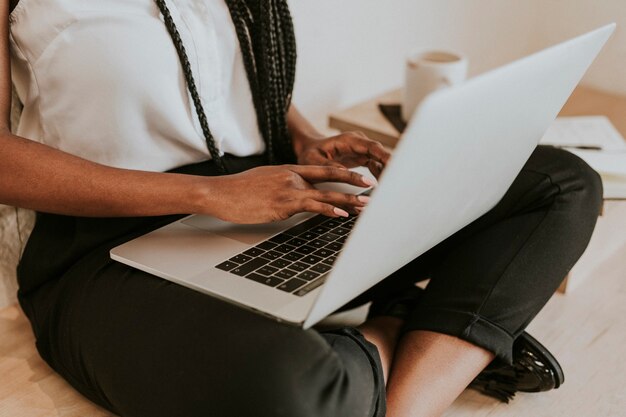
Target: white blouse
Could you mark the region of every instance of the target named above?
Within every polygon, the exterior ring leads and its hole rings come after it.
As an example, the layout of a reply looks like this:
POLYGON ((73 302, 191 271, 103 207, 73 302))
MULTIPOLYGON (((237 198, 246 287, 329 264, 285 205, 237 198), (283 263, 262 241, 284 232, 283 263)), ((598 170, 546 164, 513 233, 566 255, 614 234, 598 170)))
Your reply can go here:
MULTIPOLYGON (((19 135, 95 162, 122 168, 159 171, 211 159, 182 72, 176 51, 153 0, 21 0, 10 16, 10 39, 13 82, 24 107, 18 130, 19 135)), ((220 150, 238 156, 246 156, 263 153, 265 146, 257 125, 257 120, 235 30, 224 0, 167 0, 168 5, 185 45, 212 133, 220 150)))

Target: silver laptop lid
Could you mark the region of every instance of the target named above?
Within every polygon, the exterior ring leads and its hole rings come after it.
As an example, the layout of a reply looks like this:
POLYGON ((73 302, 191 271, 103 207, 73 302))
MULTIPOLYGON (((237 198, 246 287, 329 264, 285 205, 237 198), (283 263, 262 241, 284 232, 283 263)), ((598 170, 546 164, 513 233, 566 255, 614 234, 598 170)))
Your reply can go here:
POLYGON ((322 289, 304 325, 308 328, 381 280, 491 209, 503 196, 586 71, 615 29, 614 23, 473 79, 460 86, 437 92, 425 100, 415 114, 372 196, 372 200, 362 214, 331 274, 322 289))

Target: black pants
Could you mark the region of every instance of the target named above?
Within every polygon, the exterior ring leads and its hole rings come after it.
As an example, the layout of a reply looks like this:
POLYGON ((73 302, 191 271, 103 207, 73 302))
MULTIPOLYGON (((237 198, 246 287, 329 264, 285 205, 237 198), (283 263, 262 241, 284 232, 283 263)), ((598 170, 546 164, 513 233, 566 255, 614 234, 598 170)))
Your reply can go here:
MULTIPOLYGON (((326 333, 306 331, 276 322, 110 260, 109 248, 176 218, 92 219, 40 214, 19 268, 20 302, 33 325, 40 354, 65 379, 88 398, 122 416, 211 416, 262 417, 385 416, 385 391, 378 352, 357 330, 348 328, 326 333)), ((511 360, 512 342, 539 311, 586 248, 600 208, 602 191, 598 175, 573 154, 542 146, 535 151, 502 201, 490 212, 390 276, 351 304, 384 298, 427 277, 432 279, 420 304, 406 324, 406 331, 424 329, 453 335, 489 349, 505 360, 511 360)), ((244 170, 261 163, 260 158, 229 159, 231 171, 244 170)), ((208 163, 182 168, 183 172, 206 174, 215 169, 208 163)))

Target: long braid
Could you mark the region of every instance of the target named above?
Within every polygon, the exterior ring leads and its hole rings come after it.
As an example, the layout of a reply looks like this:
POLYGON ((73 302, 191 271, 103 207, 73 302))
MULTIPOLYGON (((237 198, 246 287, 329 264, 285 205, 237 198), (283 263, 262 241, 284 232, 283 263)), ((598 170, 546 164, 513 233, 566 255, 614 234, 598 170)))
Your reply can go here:
POLYGON ((296 52, 295 38, 291 17, 286 0, 226 0, 237 31, 247 75, 251 83, 251 88, 261 131, 267 146, 269 163, 286 162, 293 162, 295 157, 286 121, 286 115, 290 105, 295 76, 296 52), (247 14, 253 19, 244 19, 247 14))
POLYGON ((295 159, 291 137, 287 128, 286 113, 289 109, 291 105, 292 98, 295 81, 297 56, 296 40, 293 23, 287 2, 281 0, 278 4, 279 19, 281 27, 281 34, 280 38, 283 44, 284 62, 283 78, 285 82, 285 96, 283 97, 285 109, 285 121, 283 125, 285 134, 283 138, 282 148, 286 149, 288 158, 295 159))
MULTIPOLYGON (((287 112, 290 106, 295 79, 296 54, 296 45, 293 24, 286 0, 225 0, 230 12, 239 42, 244 65, 250 86, 254 106, 256 110, 259 129, 266 144, 266 152, 270 164, 296 161, 291 140, 287 125, 287 112)), ((163 16, 165 24, 176 47, 187 82, 211 156, 224 174, 226 169, 208 126, 184 46, 164 0, 155 0, 163 16)))

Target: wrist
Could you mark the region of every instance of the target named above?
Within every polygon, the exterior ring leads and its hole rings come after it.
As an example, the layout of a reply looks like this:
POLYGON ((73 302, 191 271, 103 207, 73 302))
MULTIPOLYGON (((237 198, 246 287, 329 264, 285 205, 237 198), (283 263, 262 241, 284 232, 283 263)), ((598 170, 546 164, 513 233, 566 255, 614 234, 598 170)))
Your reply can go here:
POLYGON ((312 143, 316 142, 325 138, 325 136, 315 130, 305 132, 292 132, 292 138, 293 148, 296 156, 299 156, 305 148, 309 146, 312 143))
POLYGON ((184 186, 187 191, 184 200, 185 209, 184 213, 211 215, 209 216, 219 217, 216 202, 218 198, 219 191, 217 185, 217 179, 213 177, 209 177, 188 175, 186 183, 184 186))
POLYGON ((298 158, 301 153, 308 145, 325 137, 325 136, 318 131, 307 119, 302 116, 294 106, 291 106, 287 115, 287 121, 289 132, 291 136, 294 153, 295 153, 298 158))

